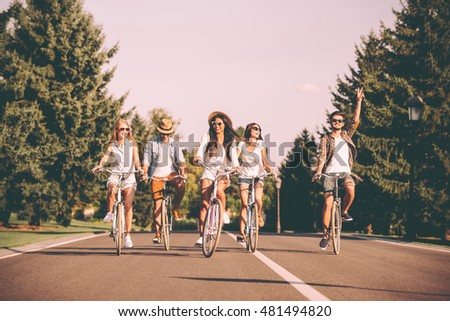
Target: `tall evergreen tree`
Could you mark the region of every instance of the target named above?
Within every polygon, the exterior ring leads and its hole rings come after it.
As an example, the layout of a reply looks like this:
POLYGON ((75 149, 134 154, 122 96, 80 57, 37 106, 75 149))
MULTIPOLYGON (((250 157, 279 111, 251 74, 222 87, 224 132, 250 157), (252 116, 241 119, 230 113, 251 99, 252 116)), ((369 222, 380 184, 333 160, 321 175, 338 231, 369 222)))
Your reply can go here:
POLYGON ((316 145, 314 136, 305 129, 294 141, 292 149, 288 154, 280 169, 280 178, 282 181, 280 196, 281 202, 281 223, 283 229, 306 231, 315 231, 320 222, 318 202, 318 195, 319 190, 316 185, 311 182, 311 173, 310 164, 312 156, 315 154, 316 145))
POLYGON ((0 58, 2 65, 0 81, 0 115, 1 119, 0 160, 5 166, 0 169, 2 177, 6 178, 2 188, 7 200, 6 211, 17 211, 34 224, 40 224, 40 220, 56 215, 62 223, 69 224, 72 206, 92 202, 94 198, 98 198, 99 184, 89 171, 104 148, 104 135, 110 131, 119 115, 125 96, 115 99, 108 94, 106 87, 113 75, 114 69, 105 71, 104 68, 117 51, 117 45, 110 49, 103 49, 104 37, 100 27, 95 25, 91 15, 83 11, 81 0, 29 0, 25 2, 14 1, 8 10, 1 13, 2 48, 0 58))
POLYGON ((449 15, 449 2, 443 0, 421 1, 405 1, 401 10, 395 13, 397 20, 394 28, 390 29, 382 25, 379 34, 372 33, 363 39, 361 48, 357 48, 357 69, 351 68, 351 74, 343 79, 338 79, 338 85, 334 95, 334 107, 349 113, 356 88, 360 86, 364 87, 366 98, 362 113, 362 122, 355 139, 359 150, 358 161, 354 169, 369 177, 369 181, 362 185, 358 193, 367 195, 359 208, 358 212, 374 222, 378 231, 402 234, 433 234, 442 236, 449 224, 449 194, 448 177, 450 170, 450 164, 448 160, 449 93, 449 69, 448 58, 450 30, 448 25, 449 15), (408 121, 406 100, 413 95, 421 96, 425 103, 425 110, 422 121, 417 125, 408 121), (409 231, 404 228, 408 210, 415 212, 415 216, 409 218, 409 231), (415 188, 411 199, 408 189, 412 178, 415 188), (410 178, 410 166, 416 166, 414 177, 410 178), (434 232, 425 231, 425 227, 431 226, 434 232))

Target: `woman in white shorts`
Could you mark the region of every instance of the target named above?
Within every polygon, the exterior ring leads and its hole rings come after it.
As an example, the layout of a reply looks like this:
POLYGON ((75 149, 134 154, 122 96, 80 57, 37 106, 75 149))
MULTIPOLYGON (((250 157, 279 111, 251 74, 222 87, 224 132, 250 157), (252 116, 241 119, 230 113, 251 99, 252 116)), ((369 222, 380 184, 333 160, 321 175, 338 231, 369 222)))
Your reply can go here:
POLYGON ((245 242, 244 232, 247 216, 248 196, 250 185, 252 182, 252 178, 255 178, 255 184, 254 188, 255 192, 255 200, 258 207, 258 223, 259 227, 264 227, 264 221, 261 215, 263 195, 263 178, 259 176, 264 175, 266 170, 270 173, 272 173, 272 169, 267 161, 266 148, 265 148, 261 133, 261 127, 256 123, 251 123, 246 126, 244 137, 244 141, 240 142, 237 149, 238 156, 241 155, 241 168, 239 178, 238 180, 241 198, 240 227, 240 233, 237 237, 238 242, 245 242))
POLYGON ((202 236, 203 227, 208 205, 213 188, 213 184, 216 176, 221 176, 217 188, 217 195, 222 204, 222 212, 226 204, 225 189, 229 186, 230 182, 223 169, 227 167, 239 167, 236 151, 236 139, 240 136, 234 131, 231 119, 223 112, 216 111, 210 114, 208 118, 209 130, 202 138, 199 148, 194 159, 194 163, 201 160, 206 166, 201 177, 201 195, 202 203, 199 218, 199 229, 200 237, 195 244, 195 246, 202 246, 202 236))
MULTIPOLYGON (((112 130, 110 142, 104 155, 97 166, 93 168, 93 172, 100 172, 104 166, 109 163, 112 171, 126 171, 133 172, 136 168, 142 171, 140 164, 137 144, 131 133, 131 129, 127 121, 123 119, 119 119, 112 130)), ((130 237, 133 215, 132 206, 137 186, 135 175, 131 173, 122 184, 122 189, 124 194, 125 222, 126 226, 124 248, 132 248, 133 244, 130 237)), ((111 222, 113 217, 113 208, 119 184, 119 177, 116 175, 110 175, 107 180, 108 194, 108 211, 103 220, 105 222, 111 222)))

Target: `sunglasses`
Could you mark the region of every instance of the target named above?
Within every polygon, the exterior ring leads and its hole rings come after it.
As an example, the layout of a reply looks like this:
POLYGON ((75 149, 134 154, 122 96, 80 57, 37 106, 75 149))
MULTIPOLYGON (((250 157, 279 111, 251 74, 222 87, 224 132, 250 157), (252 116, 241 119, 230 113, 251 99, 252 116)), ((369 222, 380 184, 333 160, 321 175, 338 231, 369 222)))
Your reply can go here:
POLYGON ((334 123, 343 123, 346 121, 339 119, 332 119, 331 121, 334 123))
POLYGON ((130 128, 120 128, 117 130, 121 131, 125 131, 129 132, 130 130, 130 128))
POLYGON ((170 134, 160 133, 161 136, 170 136, 170 134))
POLYGON ((256 127, 251 127, 252 130, 259 131, 260 133, 261 129, 260 128, 255 126, 256 127))
POLYGON ((221 126, 225 123, 221 122, 212 121, 211 123, 213 126, 218 125, 216 126, 221 126))

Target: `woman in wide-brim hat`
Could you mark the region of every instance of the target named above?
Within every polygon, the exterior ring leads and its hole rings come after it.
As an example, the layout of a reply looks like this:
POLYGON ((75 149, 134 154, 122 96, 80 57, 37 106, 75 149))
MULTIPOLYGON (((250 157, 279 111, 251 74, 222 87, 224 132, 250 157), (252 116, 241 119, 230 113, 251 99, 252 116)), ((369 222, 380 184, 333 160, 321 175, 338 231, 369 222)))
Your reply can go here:
POLYGON ((219 111, 214 111, 208 116, 209 131, 202 136, 200 145, 193 162, 201 161, 208 167, 204 169, 201 179, 201 192, 202 204, 199 217, 199 229, 200 237, 195 244, 195 246, 202 246, 202 235, 203 227, 208 205, 212 191, 214 182, 216 177, 221 176, 217 186, 217 195, 222 204, 222 211, 224 211, 224 207, 226 203, 225 189, 229 186, 230 182, 223 170, 226 167, 238 167, 239 163, 237 158, 236 147, 236 140, 239 136, 233 128, 232 121, 228 115, 219 111))

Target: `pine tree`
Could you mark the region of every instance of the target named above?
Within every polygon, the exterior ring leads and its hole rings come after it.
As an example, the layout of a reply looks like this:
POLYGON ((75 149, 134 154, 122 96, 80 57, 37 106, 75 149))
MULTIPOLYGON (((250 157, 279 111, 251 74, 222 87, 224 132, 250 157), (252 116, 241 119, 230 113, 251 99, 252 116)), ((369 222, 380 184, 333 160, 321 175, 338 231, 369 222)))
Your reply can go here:
POLYGON ((106 87, 113 75, 114 69, 104 71, 104 67, 118 50, 117 45, 110 49, 103 49, 104 37, 100 27, 96 26, 91 15, 83 11, 81 0, 29 0, 24 4, 16 0, 1 16, 3 45, 0 55, 3 66, 0 85, 1 127, 2 137, 0 141, 1 154, 0 161, 6 165, 2 170, 2 176, 7 177, 4 187, 7 201, 7 211, 16 211, 29 218, 31 223, 40 225, 40 220, 56 216, 62 224, 69 224, 72 206, 95 202, 99 197, 99 181, 95 180, 89 169, 93 167, 105 145, 105 134, 110 132, 119 114, 125 96, 115 99, 108 94, 106 87))
POLYGON ((316 145, 314 136, 305 129, 294 141, 292 148, 286 157, 280 169, 280 176, 282 183, 280 194, 281 204, 281 223, 283 229, 306 231, 315 231, 320 222, 320 216, 318 202, 319 198, 318 194, 319 190, 316 185, 311 182, 311 172, 310 165, 312 157, 315 153, 316 145))

